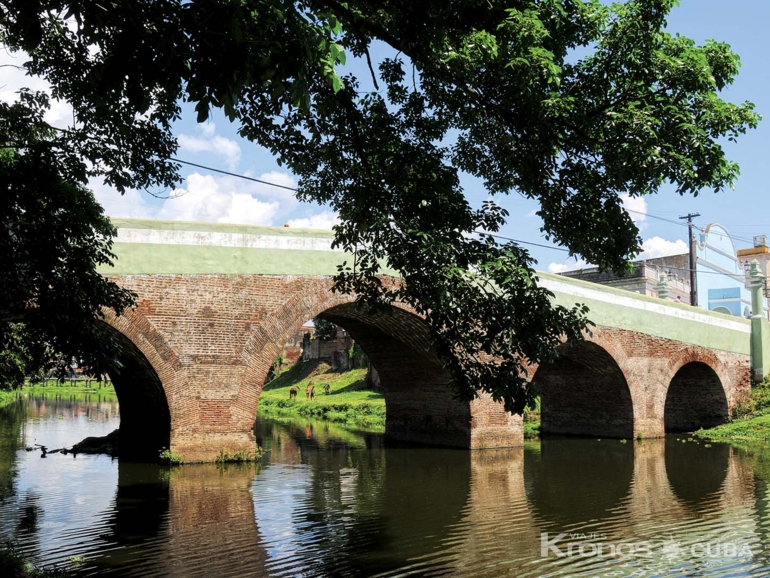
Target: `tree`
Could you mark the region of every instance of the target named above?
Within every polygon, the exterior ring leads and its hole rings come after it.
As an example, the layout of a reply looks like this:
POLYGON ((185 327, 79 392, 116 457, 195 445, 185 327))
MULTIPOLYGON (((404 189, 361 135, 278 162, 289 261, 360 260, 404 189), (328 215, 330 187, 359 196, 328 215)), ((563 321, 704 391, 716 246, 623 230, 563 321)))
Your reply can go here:
POLYGON ((315 328, 314 333, 314 337, 318 339, 331 339, 335 336, 337 327, 334 323, 320 317, 313 318, 313 323, 315 328))
POLYGON ((3 216, 0 228, 0 285, 2 292, 0 305, 0 388, 19 387, 26 376, 46 368, 66 370, 74 358, 97 374, 117 367, 112 363, 118 353, 117 345, 100 322, 104 306, 120 313, 133 302, 133 295, 97 273, 95 267, 112 262, 111 241, 116 231, 89 190, 76 182, 85 169, 84 163, 65 150, 42 118, 47 102, 44 96, 25 93, 17 104, 0 103, 0 211, 3 216))
POLYGON ((544 235, 601 267, 619 270, 640 250, 640 237, 617 195, 649 195, 670 180, 681 194, 697 194, 703 187, 721 191, 735 180, 739 168, 726 158, 718 140, 732 140, 759 122, 751 103, 730 104, 717 96, 736 76, 740 60, 725 44, 711 41, 702 46, 665 31, 666 16, 677 0, 633 0, 607 7, 598 0, 513 0, 504 6, 485 0, 297 0, 135 0, 131 2, 76 0, 0 0, 0 36, 9 47, 29 53, 28 71, 51 81, 54 96, 73 105, 77 124, 66 136, 71 149, 89 161, 88 173, 104 175, 118 189, 173 185, 178 177, 171 123, 179 117, 181 100, 193 103, 201 122, 217 107, 239 126, 240 134, 268 148, 299 177, 299 198, 330 204, 340 214, 335 243, 355 256, 336 276, 336 289, 355 293, 363 305, 374 307, 400 300, 427 318, 434 346, 450 372, 460 398, 469 400, 484 390, 518 413, 532 398, 523 365, 552 359, 561 340, 578 341, 587 325, 586 309, 553 306, 549 292, 539 287, 529 254, 519 246, 493 237, 508 214, 491 202, 476 210, 467 203, 458 180, 460 170, 482 178, 490 194, 516 193, 540 201, 544 235), (360 78, 342 69, 348 54, 368 63, 369 72, 360 78), (384 282, 381 262, 398 271, 403 282, 384 282), (372 63, 373 46, 388 48, 388 55, 372 63))

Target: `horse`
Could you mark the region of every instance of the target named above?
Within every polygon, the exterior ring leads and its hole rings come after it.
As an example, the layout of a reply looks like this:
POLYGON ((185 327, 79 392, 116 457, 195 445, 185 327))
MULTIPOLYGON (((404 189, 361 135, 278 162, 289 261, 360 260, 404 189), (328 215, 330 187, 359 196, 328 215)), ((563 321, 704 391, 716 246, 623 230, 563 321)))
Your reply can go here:
POLYGON ((296 399, 298 391, 298 389, 296 388, 291 388, 289 392, 290 394, 290 399, 296 399))

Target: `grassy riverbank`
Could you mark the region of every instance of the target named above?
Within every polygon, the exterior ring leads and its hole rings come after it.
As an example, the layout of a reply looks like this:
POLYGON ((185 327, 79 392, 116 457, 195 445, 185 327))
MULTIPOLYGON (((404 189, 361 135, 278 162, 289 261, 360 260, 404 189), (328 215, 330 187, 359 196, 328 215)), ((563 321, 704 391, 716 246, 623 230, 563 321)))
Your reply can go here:
POLYGON ((355 369, 343 372, 333 372, 327 363, 315 361, 300 361, 266 385, 261 395, 258 412, 267 417, 285 417, 298 416, 337 423, 360 430, 375 433, 385 432, 385 402, 383 394, 363 389, 366 376, 366 369, 355 369), (311 400, 306 397, 306 387, 315 385, 315 399, 311 400), (291 388, 297 388, 298 392, 296 399, 290 399, 291 388), (324 394, 323 384, 329 384, 331 388, 330 394, 324 394))
POLYGON ((33 395, 40 398, 65 398, 74 400, 91 401, 98 399, 111 401, 118 400, 114 388, 110 382, 99 386, 94 382, 87 388, 84 381, 77 381, 72 384, 68 382, 62 383, 57 382, 45 384, 27 382, 21 389, 8 391, 0 390, 0 408, 12 403, 20 396, 33 395))
POLYGON ((21 391, 37 394, 42 393, 55 393, 59 394, 68 393, 82 393, 103 394, 107 395, 116 393, 111 382, 91 382, 88 386, 84 380, 83 381, 65 382, 59 382, 53 381, 46 383, 25 383, 21 391))
POLYGON ((751 416, 737 418, 726 424, 714 428, 697 430, 693 435, 698 438, 716 441, 724 441, 728 442, 738 440, 743 440, 766 441, 770 440, 770 409, 765 409, 758 413, 751 416))
POLYGON ((3 407, 15 401, 17 396, 17 391, 13 390, 9 391, 0 390, 0 407, 3 407))
POLYGON ((731 421, 723 425, 708 429, 701 429, 694 433, 695 437, 708 440, 729 442, 738 440, 761 441, 770 440, 770 381, 766 380, 754 387, 746 398, 737 403, 734 409, 731 421))

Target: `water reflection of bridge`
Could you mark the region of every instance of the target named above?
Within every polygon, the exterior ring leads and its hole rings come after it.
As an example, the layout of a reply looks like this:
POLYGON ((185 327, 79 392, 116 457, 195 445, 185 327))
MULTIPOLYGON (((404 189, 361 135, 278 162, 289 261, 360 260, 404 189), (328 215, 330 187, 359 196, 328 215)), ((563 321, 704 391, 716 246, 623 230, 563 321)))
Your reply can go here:
MULTIPOLYGON (((729 565, 739 570, 751 564, 768 564, 762 552, 769 543, 763 474, 756 471, 756 464, 730 447, 669 439, 623 444, 615 440, 549 440, 523 448, 474 452, 416 449, 364 450, 329 442, 322 452, 302 428, 281 428, 261 432, 274 450, 269 460, 261 468, 201 466, 139 472, 133 464, 121 464, 112 539, 122 548, 109 554, 111 558, 136 559, 128 566, 152 573, 203 574, 212 563, 244 575, 360 575, 444 572, 454 575, 539 575, 548 571, 595 573, 599 560, 570 560, 540 557, 541 532, 603 536, 608 543, 652 542, 656 547, 669 538, 682 545, 727 539, 751 545, 755 560, 708 560, 712 566, 729 565)), ((634 562, 648 574, 665 573, 671 562, 658 554, 634 562)), ((616 559, 602 564, 624 576, 628 560, 616 559)), ((685 559, 685 574, 699 569, 685 559)))

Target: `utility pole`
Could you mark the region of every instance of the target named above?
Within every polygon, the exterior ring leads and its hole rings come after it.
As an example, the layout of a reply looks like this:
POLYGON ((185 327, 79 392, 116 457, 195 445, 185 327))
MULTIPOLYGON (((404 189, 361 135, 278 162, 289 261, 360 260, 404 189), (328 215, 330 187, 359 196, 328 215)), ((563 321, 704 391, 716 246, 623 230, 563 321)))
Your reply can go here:
POLYGON ((689 213, 688 215, 678 217, 681 219, 686 219, 688 223, 688 227, 690 242, 689 260, 690 278, 690 284, 691 288, 690 293, 690 304, 693 306, 697 306, 697 288, 696 265, 696 241, 693 232, 693 226, 692 219, 701 215, 698 213, 689 213))

